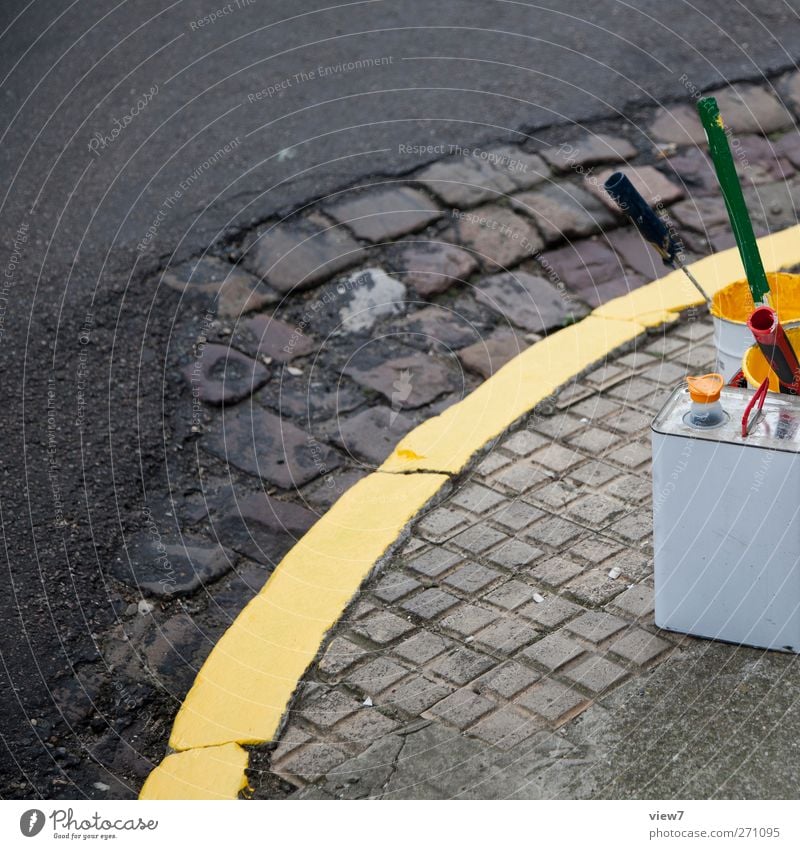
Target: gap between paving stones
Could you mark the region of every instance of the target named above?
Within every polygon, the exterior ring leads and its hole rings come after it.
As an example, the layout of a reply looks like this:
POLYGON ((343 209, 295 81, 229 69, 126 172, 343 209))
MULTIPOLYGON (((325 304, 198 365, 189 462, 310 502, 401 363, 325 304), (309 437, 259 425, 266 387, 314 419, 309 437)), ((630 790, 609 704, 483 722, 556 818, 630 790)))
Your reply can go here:
MULTIPOLYGON (((258 596, 248 604, 212 650, 174 721, 169 754, 146 780, 139 798, 236 798, 245 786, 248 757, 242 746, 274 741, 301 677, 317 656, 326 637, 356 595, 361 585, 399 545, 413 520, 428 505, 445 496, 455 475, 465 471, 478 453, 566 383, 649 330, 677 320, 683 310, 700 306, 703 302, 681 272, 674 272, 594 310, 590 315, 532 345, 456 405, 419 426, 400 441, 384 464, 345 493, 288 553, 258 596)), ((709 295, 744 274, 736 248, 694 262, 692 269, 709 295)), ((800 224, 758 240, 766 271, 776 271, 800 262, 800 224)))

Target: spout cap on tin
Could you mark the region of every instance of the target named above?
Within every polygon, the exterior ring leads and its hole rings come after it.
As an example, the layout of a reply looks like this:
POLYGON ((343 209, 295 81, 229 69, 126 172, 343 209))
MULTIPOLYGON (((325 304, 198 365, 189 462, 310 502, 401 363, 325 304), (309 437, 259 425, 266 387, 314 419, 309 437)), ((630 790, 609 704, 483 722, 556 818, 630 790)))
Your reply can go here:
POLYGON ((691 400, 698 403, 712 403, 720 399, 721 390, 724 384, 724 379, 722 375, 718 373, 711 373, 700 376, 689 376, 687 379, 691 400))

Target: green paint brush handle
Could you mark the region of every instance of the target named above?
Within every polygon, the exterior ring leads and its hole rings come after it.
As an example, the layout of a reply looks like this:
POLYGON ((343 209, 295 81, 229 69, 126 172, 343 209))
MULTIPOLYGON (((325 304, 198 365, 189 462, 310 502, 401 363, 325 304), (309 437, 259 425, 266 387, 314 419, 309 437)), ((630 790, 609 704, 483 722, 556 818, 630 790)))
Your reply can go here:
POLYGON ((731 225, 740 254, 754 302, 757 306, 766 303, 769 288, 762 262, 736 170, 716 100, 711 97, 698 100, 697 109, 708 140, 709 150, 726 206, 731 225))

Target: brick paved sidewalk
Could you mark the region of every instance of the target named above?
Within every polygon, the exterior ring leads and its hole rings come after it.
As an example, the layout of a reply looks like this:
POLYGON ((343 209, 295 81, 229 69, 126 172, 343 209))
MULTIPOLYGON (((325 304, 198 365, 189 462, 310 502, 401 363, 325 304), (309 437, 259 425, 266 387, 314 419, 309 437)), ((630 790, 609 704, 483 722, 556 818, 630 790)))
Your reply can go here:
MULTIPOLYGON (((707 371, 713 362, 710 320, 689 322, 604 365, 560 392, 552 416, 532 415, 523 428, 505 437, 440 505, 416 522, 407 545, 367 585, 336 628, 302 686, 272 757, 272 772, 302 790, 300 797, 487 798, 564 798, 604 795, 658 796, 664 786, 662 757, 670 750, 656 739, 672 724, 681 725, 688 694, 727 665, 735 687, 723 682, 708 699, 715 710, 719 698, 729 705, 759 659, 791 675, 784 684, 800 685, 790 658, 690 639, 657 630, 653 624, 651 492, 649 422, 673 385, 687 373, 707 371), (614 726, 592 735, 589 730, 611 712, 633 711, 628 719, 634 730, 647 718, 637 711, 637 700, 644 711, 668 711, 653 733, 656 754, 636 756, 627 789, 618 772, 625 759, 624 747, 611 754, 614 726), (643 698, 660 663, 666 671, 661 695, 647 708, 643 698)), ((711 795, 723 780, 718 776, 696 784, 694 795, 711 795)), ((696 748, 708 747, 707 732, 696 748)))

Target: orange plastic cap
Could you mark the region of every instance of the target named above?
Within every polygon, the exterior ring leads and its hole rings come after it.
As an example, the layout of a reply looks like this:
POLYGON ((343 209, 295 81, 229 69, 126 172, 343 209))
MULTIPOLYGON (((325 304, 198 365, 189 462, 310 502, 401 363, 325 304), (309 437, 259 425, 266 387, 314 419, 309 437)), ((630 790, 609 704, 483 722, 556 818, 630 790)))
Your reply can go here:
POLYGON ((692 401, 700 403, 712 403, 719 400, 722 388, 724 384, 724 379, 722 375, 718 373, 710 373, 697 377, 691 376, 687 377, 690 395, 692 401))

